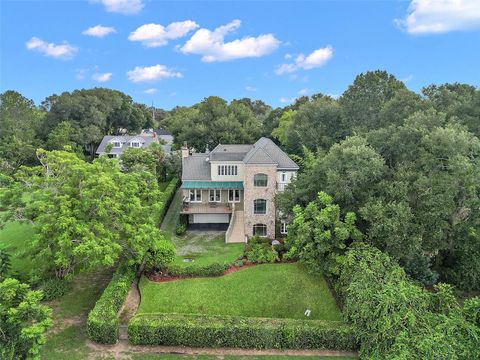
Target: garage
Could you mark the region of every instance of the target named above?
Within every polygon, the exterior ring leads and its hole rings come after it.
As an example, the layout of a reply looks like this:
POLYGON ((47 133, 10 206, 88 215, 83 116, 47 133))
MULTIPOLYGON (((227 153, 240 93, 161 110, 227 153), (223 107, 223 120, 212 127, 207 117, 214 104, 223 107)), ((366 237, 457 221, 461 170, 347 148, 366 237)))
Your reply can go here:
POLYGON ((189 230, 217 230, 226 231, 229 225, 230 215, 228 214, 189 214, 189 230))

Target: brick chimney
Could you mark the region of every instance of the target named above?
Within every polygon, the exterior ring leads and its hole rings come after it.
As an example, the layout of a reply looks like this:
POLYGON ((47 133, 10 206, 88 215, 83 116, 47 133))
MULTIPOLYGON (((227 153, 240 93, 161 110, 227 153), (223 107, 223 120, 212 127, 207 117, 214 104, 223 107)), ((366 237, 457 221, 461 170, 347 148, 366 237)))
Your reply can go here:
POLYGON ((185 142, 181 149, 182 157, 182 159, 187 158, 189 155, 189 150, 186 142, 185 142))

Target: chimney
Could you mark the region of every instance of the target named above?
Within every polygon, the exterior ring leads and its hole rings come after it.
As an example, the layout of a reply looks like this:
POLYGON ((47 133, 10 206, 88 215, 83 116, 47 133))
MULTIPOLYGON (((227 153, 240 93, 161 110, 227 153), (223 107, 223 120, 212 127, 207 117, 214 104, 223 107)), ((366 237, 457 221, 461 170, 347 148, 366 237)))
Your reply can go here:
POLYGON ((182 159, 187 158, 189 155, 189 150, 186 142, 184 142, 184 144, 181 149, 182 157, 182 159))

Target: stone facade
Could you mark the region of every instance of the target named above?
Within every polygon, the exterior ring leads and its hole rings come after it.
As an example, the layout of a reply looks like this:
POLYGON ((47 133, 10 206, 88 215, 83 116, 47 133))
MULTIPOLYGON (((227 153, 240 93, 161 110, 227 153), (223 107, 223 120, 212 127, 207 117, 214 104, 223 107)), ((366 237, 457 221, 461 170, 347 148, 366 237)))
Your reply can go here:
POLYGON ((253 224, 265 224, 267 228, 267 237, 271 238, 275 238, 275 225, 276 213, 274 200, 276 189, 277 170, 275 165, 246 165, 245 168, 244 191, 244 213, 245 235, 249 237, 253 236, 253 224), (267 210, 265 215, 254 214, 254 199, 265 199, 267 202, 267 210), (254 174, 261 173, 268 175, 268 182, 266 187, 258 187, 254 186, 254 174))

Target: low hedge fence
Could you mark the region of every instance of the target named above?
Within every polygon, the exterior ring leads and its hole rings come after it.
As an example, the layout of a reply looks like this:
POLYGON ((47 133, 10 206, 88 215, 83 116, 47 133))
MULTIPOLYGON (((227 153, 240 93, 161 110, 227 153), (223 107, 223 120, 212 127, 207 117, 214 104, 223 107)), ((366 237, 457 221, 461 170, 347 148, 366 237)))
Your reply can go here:
POLYGON ((214 316, 175 314, 146 314, 137 315, 130 320, 128 327, 129 341, 135 345, 155 345, 178 346, 207 347, 222 347, 268 349, 323 349, 352 351, 358 349, 358 344, 353 333, 352 328, 340 322, 313 320, 275 319, 228 316, 214 316))
POLYGON ((192 277, 216 277, 224 275, 225 271, 230 265, 221 263, 214 263, 206 265, 195 265, 197 264, 185 265, 172 264, 167 267, 168 272, 171 276, 192 277))
POLYGON ((89 313, 87 321, 87 333, 89 339, 98 343, 107 344, 115 344, 118 339, 118 328, 119 322, 118 317, 118 313, 122 306, 135 277, 135 267, 122 263, 115 272, 110 282, 99 299, 96 303, 94 308, 89 313))
POLYGON ((160 211, 159 217, 160 223, 162 222, 175 194, 179 184, 179 178, 175 177, 173 178, 172 178, 167 186, 163 192, 162 195, 163 208, 160 211))

